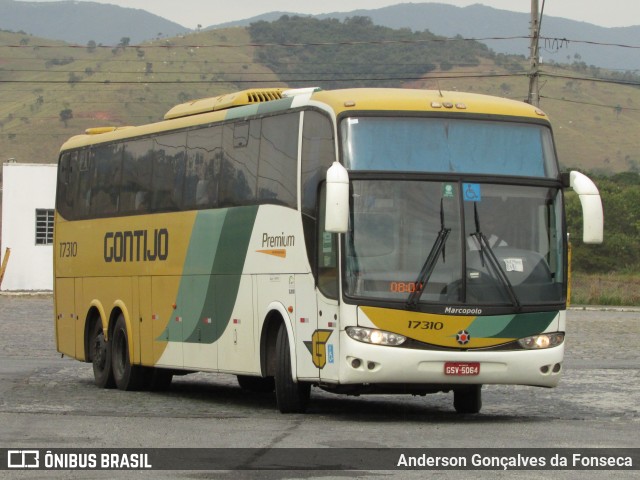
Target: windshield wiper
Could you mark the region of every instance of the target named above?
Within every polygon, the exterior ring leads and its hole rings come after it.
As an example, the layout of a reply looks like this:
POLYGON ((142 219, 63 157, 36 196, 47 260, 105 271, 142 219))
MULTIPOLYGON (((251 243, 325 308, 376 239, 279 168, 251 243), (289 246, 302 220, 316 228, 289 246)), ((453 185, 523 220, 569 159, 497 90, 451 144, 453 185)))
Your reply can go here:
POLYGON ((415 283, 416 288, 409 296, 407 303, 407 308, 415 308, 417 305, 429 279, 435 268, 437 260, 441 252, 445 261, 445 245, 451 229, 444 226, 444 220, 443 203, 441 198, 440 212, 441 228, 426 260, 415 283))
POLYGON ((490 244, 485 235, 481 232, 478 212, 477 209, 477 203, 474 201, 474 212, 476 231, 470 235, 475 238, 480 248, 480 257, 483 268, 484 266, 484 256, 486 256, 492 269, 509 295, 511 301, 518 312, 522 309, 521 304, 513 287, 499 261, 490 245, 490 244))

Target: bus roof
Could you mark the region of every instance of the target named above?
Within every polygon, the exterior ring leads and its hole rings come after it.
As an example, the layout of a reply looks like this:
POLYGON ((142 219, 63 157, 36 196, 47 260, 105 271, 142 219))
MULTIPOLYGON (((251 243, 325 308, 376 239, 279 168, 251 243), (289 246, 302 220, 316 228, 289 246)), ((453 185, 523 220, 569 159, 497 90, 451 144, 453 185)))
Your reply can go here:
POLYGON ((534 106, 518 101, 479 94, 450 91, 386 88, 361 88, 334 90, 322 90, 318 88, 290 89, 280 88, 253 89, 187 102, 173 107, 160 122, 134 127, 100 127, 87 129, 85 134, 72 137, 60 149, 65 150, 100 143, 184 128, 202 124, 285 110, 294 107, 323 104, 334 111, 336 115, 349 111, 429 112, 447 114, 462 114, 489 115, 546 119, 546 114, 534 106))
POLYGON ((346 110, 409 111, 433 112, 444 111, 495 115, 518 116, 537 118, 546 118, 545 114, 539 109, 523 102, 493 96, 453 91, 377 88, 357 88, 329 91, 318 91, 313 94, 312 99, 328 104, 338 114, 346 110))

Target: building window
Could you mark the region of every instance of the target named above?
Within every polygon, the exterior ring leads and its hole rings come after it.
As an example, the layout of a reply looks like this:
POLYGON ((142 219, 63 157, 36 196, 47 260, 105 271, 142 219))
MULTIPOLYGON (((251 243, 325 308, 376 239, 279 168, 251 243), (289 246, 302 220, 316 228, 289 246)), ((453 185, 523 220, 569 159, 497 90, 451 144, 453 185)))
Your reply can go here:
POLYGON ((54 209, 36 209, 36 245, 46 245, 53 244, 54 214, 54 209))

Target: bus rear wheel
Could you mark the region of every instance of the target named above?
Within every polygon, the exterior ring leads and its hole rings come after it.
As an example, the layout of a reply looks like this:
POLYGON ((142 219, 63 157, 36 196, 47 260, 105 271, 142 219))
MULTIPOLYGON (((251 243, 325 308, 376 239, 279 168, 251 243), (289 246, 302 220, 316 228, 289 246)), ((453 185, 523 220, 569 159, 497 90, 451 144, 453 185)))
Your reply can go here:
POLYGON ((89 348, 89 353, 93 368, 94 378, 94 384, 101 388, 115 388, 115 383, 112 371, 111 351, 111 347, 110 343, 106 342, 101 320, 97 319, 91 332, 89 348))
POLYGON ((121 313, 117 320, 112 334, 111 347, 111 356, 113 375, 116 386, 121 390, 139 390, 145 387, 145 372, 143 367, 132 365, 130 360, 128 344, 128 336, 124 317, 121 313))
POLYGON ((292 377, 290 347, 286 327, 283 322, 278 332, 276 343, 276 359, 275 386, 277 406, 281 413, 303 413, 306 409, 309 401, 311 384, 303 382, 294 382, 292 377))
POLYGON ((483 385, 471 385, 473 386, 454 390, 454 407, 457 413, 462 414, 475 414, 480 412, 482 405, 481 390, 483 385))

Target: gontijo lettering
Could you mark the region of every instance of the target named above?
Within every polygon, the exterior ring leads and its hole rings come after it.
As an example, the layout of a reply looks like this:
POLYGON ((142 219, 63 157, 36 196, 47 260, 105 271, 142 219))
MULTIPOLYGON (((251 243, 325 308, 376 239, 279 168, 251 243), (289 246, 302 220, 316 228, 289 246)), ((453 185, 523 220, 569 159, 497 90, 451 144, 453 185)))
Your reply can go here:
POLYGON ((168 258, 169 244, 169 231, 165 228, 152 230, 144 230, 107 232, 104 237, 104 258, 105 262, 120 262, 163 261, 168 258))

